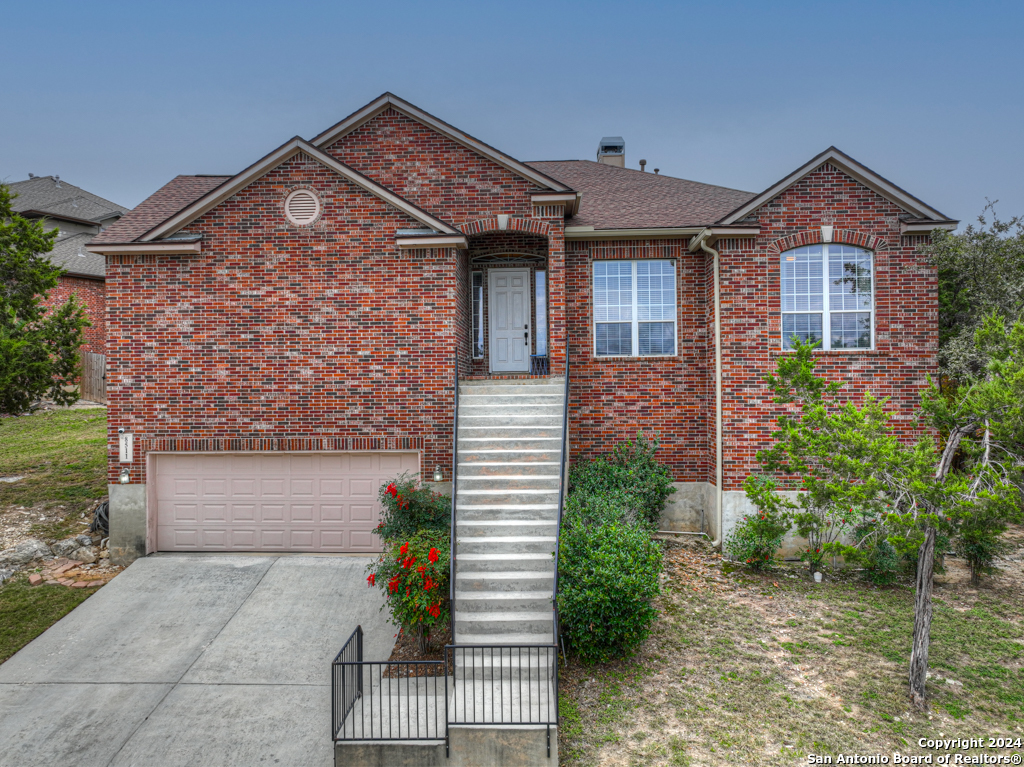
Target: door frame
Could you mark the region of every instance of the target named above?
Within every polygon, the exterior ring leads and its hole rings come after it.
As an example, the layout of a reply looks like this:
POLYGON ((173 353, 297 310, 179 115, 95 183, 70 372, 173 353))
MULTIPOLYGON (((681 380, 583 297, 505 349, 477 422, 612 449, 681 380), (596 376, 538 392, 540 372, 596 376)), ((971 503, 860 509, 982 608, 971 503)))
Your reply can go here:
POLYGON ((511 274, 519 271, 526 276, 526 286, 525 290, 526 298, 524 311, 528 326, 532 325, 534 320, 532 313, 532 269, 526 266, 513 268, 491 268, 487 270, 488 277, 487 282, 488 353, 488 372, 493 373, 529 373, 531 368, 532 340, 535 329, 531 328, 529 332, 532 339, 526 344, 525 365, 524 370, 493 371, 493 359, 495 347, 494 340, 495 325, 493 315, 494 302, 493 298, 494 292, 493 279, 498 274, 511 274))

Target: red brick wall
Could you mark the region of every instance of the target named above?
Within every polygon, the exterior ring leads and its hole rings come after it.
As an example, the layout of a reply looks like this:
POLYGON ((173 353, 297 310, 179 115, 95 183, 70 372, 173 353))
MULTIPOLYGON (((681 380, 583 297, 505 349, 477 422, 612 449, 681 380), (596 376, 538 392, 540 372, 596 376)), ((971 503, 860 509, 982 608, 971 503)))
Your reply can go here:
POLYGON ((621 242, 572 242, 568 245, 566 277, 570 347, 570 427, 573 461, 609 451, 618 442, 634 438, 638 430, 661 438, 660 460, 670 466, 677 481, 705 481, 708 469, 708 399, 706 315, 705 255, 688 253, 685 240, 650 240, 621 242), (669 258, 676 264, 677 310, 677 357, 619 358, 595 358, 593 350, 592 262, 599 259, 669 258))
POLYGON ((442 219, 458 225, 498 213, 524 217, 532 216, 530 193, 540 188, 530 182, 425 126, 390 108, 326 148, 327 152, 381 184, 442 219))
POLYGON ((457 251, 448 249, 396 251, 395 231, 417 223, 317 163, 299 155, 204 215, 187 229, 205 235, 202 255, 112 257, 107 270, 112 312, 108 370, 111 482, 118 473, 116 427, 128 428, 136 434, 136 461, 131 468, 133 482, 144 481, 145 450, 374 449, 422 449, 424 466, 450 465, 453 356, 460 301, 456 284, 457 251), (286 223, 282 200, 296 186, 312 187, 322 198, 325 213, 315 224, 301 229, 286 223))
POLYGON ((42 304, 49 307, 63 305, 71 295, 75 295, 80 303, 84 305, 87 317, 91 325, 84 330, 85 341, 81 350, 101 354, 105 353, 106 333, 106 288, 103 280, 66 276, 59 278, 57 286, 48 293, 42 304))
POLYGON ((900 236, 898 216, 904 211, 827 163, 754 214, 762 229, 756 240, 721 241, 722 283, 725 473, 724 490, 738 490, 744 477, 758 469, 755 452, 768 444, 778 411, 761 378, 776 367, 781 347, 780 251, 821 241, 821 224, 834 226, 835 240, 873 249, 875 278, 875 350, 819 351, 817 369, 833 380, 847 381, 846 395, 858 401, 867 389, 877 397, 889 397, 897 427, 908 440, 914 437, 912 413, 928 374, 937 370, 937 274, 916 251, 928 238, 900 236))

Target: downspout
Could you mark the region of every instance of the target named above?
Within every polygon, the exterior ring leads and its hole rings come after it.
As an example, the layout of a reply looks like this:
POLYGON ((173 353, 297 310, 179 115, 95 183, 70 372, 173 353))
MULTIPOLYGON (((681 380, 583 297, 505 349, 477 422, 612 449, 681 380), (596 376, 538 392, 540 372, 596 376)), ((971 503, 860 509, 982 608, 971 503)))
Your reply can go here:
POLYGON ((721 547, 723 536, 723 440, 722 397, 722 371, 720 269, 720 253, 706 244, 707 231, 701 234, 698 243, 702 250, 713 257, 714 306, 715 318, 714 326, 715 346, 715 363, 716 457, 716 537, 712 543, 712 547, 721 547))

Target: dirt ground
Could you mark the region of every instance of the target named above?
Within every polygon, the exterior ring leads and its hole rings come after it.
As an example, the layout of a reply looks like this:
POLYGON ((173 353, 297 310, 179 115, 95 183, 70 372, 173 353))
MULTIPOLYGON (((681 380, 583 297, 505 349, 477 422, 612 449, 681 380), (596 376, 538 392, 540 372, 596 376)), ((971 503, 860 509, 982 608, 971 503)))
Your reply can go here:
MULTIPOLYGON (((850 570, 827 574, 825 583, 814 584, 801 564, 781 565, 761 575, 724 563, 702 539, 665 539, 663 591, 658 604, 661 614, 650 639, 631 660, 585 668, 571 658, 561 677, 560 761, 567 765, 807 765, 809 754, 941 754, 917 747, 918 737, 1024 736, 1024 532, 1016 528, 1009 537, 1015 547, 995 576, 972 589, 964 561, 947 555, 944 573, 936 576, 929 687, 930 709, 926 715, 909 710, 907 674, 912 626, 912 584, 907 580, 890 587, 875 587, 850 570)), ((974 752, 1007 755, 1024 752, 1019 748, 974 752)))

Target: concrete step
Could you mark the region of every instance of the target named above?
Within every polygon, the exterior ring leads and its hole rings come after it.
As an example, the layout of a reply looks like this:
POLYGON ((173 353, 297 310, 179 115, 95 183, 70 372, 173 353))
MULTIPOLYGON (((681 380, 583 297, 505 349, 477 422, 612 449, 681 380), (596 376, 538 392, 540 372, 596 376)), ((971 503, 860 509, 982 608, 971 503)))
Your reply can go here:
POLYGON ((458 502, 481 505, 500 506, 508 504, 514 505, 519 504, 552 503, 557 504, 559 496, 558 488, 552 489, 530 489, 510 490, 494 489, 478 490, 458 489, 457 494, 458 502))
POLYGON ((501 490, 512 491, 534 489, 547 489, 557 491, 560 486, 560 478, 559 474, 529 475, 524 476, 508 474, 502 475, 467 475, 459 474, 457 484, 458 491, 469 490, 501 490))
POLYGON ((524 553, 535 553, 551 555, 554 551, 556 543, 556 536, 470 536, 457 538, 457 557, 475 554, 483 554, 502 557, 524 553))
MULTIPOLYGON (((514 462, 519 460, 514 453, 525 451, 532 455, 541 452, 555 455, 554 463, 559 461, 562 441, 560 437, 539 437, 529 434, 511 436, 489 435, 477 435, 466 437, 458 437, 456 447, 458 453, 486 451, 493 456, 486 460, 514 462)), ((534 458, 524 457, 523 460, 537 460, 534 458)))
POLYGON ((547 571, 554 572, 554 560, 551 553, 521 553, 499 556, 491 554, 462 554, 456 551, 456 571, 458 575, 462 575, 475 572, 532 572, 547 571))
POLYGON ((551 634, 553 630, 553 612, 549 609, 544 611, 532 612, 512 612, 501 610, 470 612, 455 612, 454 620, 456 634, 475 635, 473 634, 499 635, 505 633, 551 634))
POLYGON ((549 414, 533 414, 520 411, 513 413, 496 413, 483 411, 476 413, 465 413, 460 410, 459 417, 459 426, 478 426, 490 428, 499 428, 509 426, 532 426, 561 427, 562 417, 561 411, 549 414))
POLYGON ((557 517, 557 503, 536 503, 506 504, 499 506, 483 503, 468 503, 456 500, 456 519, 458 524, 468 521, 507 520, 537 520, 554 521, 557 517))
POLYGON ((465 407, 498 406, 514 406, 529 407, 535 405, 542 405, 561 406, 563 402, 563 392, 548 394, 536 394, 531 391, 527 393, 503 394, 478 394, 474 393, 460 394, 460 412, 465 407))
POLYGON ((563 396, 565 387, 563 379, 553 379, 543 380, 533 379, 520 382, 460 382, 459 389, 460 398, 465 395, 515 395, 519 394, 542 395, 554 395, 563 396))
POLYGON ((457 519, 457 540, 470 539, 478 537, 511 535, 553 537, 557 529, 557 523, 554 519, 548 520, 493 519, 466 521, 461 521, 457 519))
POLYGON ((560 463, 556 461, 547 462, 531 461, 504 462, 499 461, 483 462, 467 462, 459 463, 457 469, 459 478, 514 475, 522 477, 531 476, 553 476, 560 477, 560 463))
POLYGON ((471 698, 471 690, 462 691, 464 680, 509 680, 513 683, 504 685, 504 695, 495 687, 495 698, 514 696, 521 691, 525 703, 538 696, 535 688, 532 692, 526 686, 527 681, 553 679, 557 664, 555 647, 533 647, 499 646, 495 647, 458 647, 453 652, 454 678, 457 697, 460 693, 471 698))
POLYGON ((561 417, 563 410, 562 403, 534 404, 525 405, 516 403, 504 404, 487 402, 471 403, 464 404, 460 402, 459 416, 460 420, 464 417, 483 415, 519 415, 542 416, 554 416, 561 417))
POLYGON ((455 596, 456 612, 474 612, 498 609, 516 612, 541 612, 552 609, 552 591, 519 591, 515 592, 503 591, 456 591, 455 596))
POLYGON ((481 425, 467 426, 463 424, 457 427, 457 436, 461 439, 473 438, 534 439, 555 439, 560 445, 562 432, 561 423, 556 426, 533 426, 525 425, 496 427, 492 424, 488 425, 481 425))
POLYGON ((456 573, 456 591, 464 593, 477 592, 544 592, 551 596, 554 584, 553 569, 549 571, 531 570, 492 572, 469 571, 456 573))

